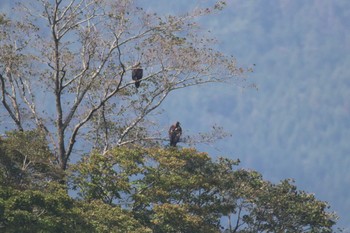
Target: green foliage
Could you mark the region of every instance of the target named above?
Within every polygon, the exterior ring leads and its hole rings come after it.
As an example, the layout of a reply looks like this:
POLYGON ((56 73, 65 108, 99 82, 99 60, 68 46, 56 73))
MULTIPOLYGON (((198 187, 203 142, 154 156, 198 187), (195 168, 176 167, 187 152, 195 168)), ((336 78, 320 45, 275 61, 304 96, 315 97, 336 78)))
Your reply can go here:
POLYGON ((2 187, 0 194, 0 230, 3 232, 61 232, 107 232, 118 232, 122 233, 127 232, 152 232, 143 226, 133 218, 131 214, 117 206, 113 206, 105 204, 100 201, 94 201, 90 202, 84 201, 77 201, 68 196, 65 187, 53 183, 48 184, 46 192, 31 190, 21 191, 2 187))
POLYGON ((94 201, 88 202, 84 201, 78 202, 79 211, 82 217, 92 226, 89 232, 109 233, 112 232, 120 233, 131 232, 129 233, 138 232, 153 232, 148 228, 139 223, 132 215, 129 211, 124 210, 119 206, 109 205, 97 200, 94 201))
POLYGON ((168 232, 198 233, 225 232, 331 232, 336 219, 334 214, 327 212, 328 204, 318 200, 312 195, 299 190, 288 179, 277 185, 264 180, 258 172, 236 168, 240 161, 221 158, 214 162, 208 154, 199 152, 194 149, 160 148, 133 148, 119 147, 101 154, 95 152, 70 167, 66 184, 62 182, 63 174, 56 178, 57 169, 50 160, 51 156, 45 140, 39 131, 8 133, 6 137, 0 140, 0 164, 1 168, 0 187, 0 230, 6 232, 151 232, 159 233, 168 232), (68 195, 67 191, 71 187, 80 197, 74 199, 68 195), (229 224, 222 224, 222 219, 228 219, 229 224))
POLYGON ((99 201, 111 206, 119 206, 132 215, 141 224, 154 232, 219 232, 224 229, 234 232, 332 232, 331 228, 335 223, 335 215, 327 212, 328 204, 318 200, 312 195, 297 190, 295 186, 286 180, 276 185, 262 179, 261 175, 257 172, 233 168, 240 162, 222 158, 215 162, 205 153, 200 153, 193 149, 169 149, 153 148, 149 149, 137 148, 116 148, 103 155, 94 153, 73 167, 71 175, 71 182, 77 190, 82 200, 99 201), (222 226, 220 221, 223 217, 229 218, 230 222, 229 226, 222 226), (234 218, 235 225, 230 224, 234 218))
POLYGON ((38 187, 42 181, 58 180, 62 178, 63 174, 55 165, 51 160, 53 157, 47 145, 47 142, 44 135, 38 131, 34 130, 23 132, 20 131, 8 132, 4 138, 0 138, 0 179, 1 177, 0 183, 5 186, 9 185, 20 189, 24 189, 32 187, 38 187))
POLYGON ((27 190, 21 191, 10 188, 2 187, 0 194, 0 202, 3 210, 0 213, 0 229, 4 232, 83 232, 89 228, 89 224, 79 215, 78 209, 74 207, 74 201, 68 195, 65 189, 58 185, 52 184, 48 184, 47 191, 27 190))
POLYGON ((255 231, 259 230, 269 232, 332 232, 331 228, 335 223, 335 218, 331 213, 327 213, 326 209, 329 208, 327 203, 317 200, 314 196, 303 191, 297 191, 297 188, 287 180, 283 180, 280 184, 276 185, 266 182, 263 188, 258 190, 253 198, 252 202, 248 203, 248 208, 249 214, 245 216, 244 221, 247 222, 251 231, 255 231))
MULTIPOLYGON (((5 138, 0 139, 0 221, 0 232, 7 232, 98 232, 147 232, 147 228, 143 226, 134 219, 131 214, 117 206, 113 206, 105 204, 100 201, 88 201, 87 199, 80 201, 71 198, 68 194, 66 185, 60 184, 64 174, 50 161, 51 155, 49 152, 46 141, 39 131, 29 131, 27 132, 12 132, 7 134, 5 138)), ((132 170, 133 164, 128 165, 122 162, 119 162, 132 170)))
POLYGON ((90 157, 85 157, 78 165, 72 166, 73 171, 72 182, 73 188, 77 188, 80 190, 79 195, 85 200, 101 200, 106 203, 109 204, 121 198, 122 195, 129 194, 131 190, 131 186, 130 177, 137 174, 141 173, 142 171, 138 164, 143 164, 142 150, 138 149, 133 150, 124 150, 126 151, 115 150, 118 152, 105 155, 97 153, 92 153, 90 157))

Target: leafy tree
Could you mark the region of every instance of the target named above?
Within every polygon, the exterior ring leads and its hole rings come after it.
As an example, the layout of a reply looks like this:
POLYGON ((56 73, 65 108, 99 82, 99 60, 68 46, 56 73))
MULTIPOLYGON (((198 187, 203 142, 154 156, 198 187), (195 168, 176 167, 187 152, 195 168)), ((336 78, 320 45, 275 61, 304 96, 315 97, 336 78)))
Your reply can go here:
POLYGON ((0 89, 2 105, 19 130, 28 129, 35 127, 42 129, 46 132, 61 168, 65 170, 77 140, 88 142, 98 148, 106 150, 113 145, 123 145, 136 142, 147 142, 153 139, 163 140, 158 131, 153 132, 149 131, 147 116, 155 111, 172 91, 191 86, 214 82, 237 80, 236 76, 245 71, 241 68, 237 68, 234 58, 226 56, 212 48, 214 41, 202 32, 196 23, 196 18, 222 9, 225 3, 221 0, 211 8, 200 9, 178 16, 171 15, 165 16, 150 12, 139 7, 131 0, 115 1, 94 0, 44 1, 38 0, 27 4, 21 1, 14 15, 20 14, 17 20, 3 17, 0 24, 0 49, 2 53, 0 60, 0 89), (140 89, 133 88, 134 81, 129 78, 136 62, 140 62, 145 71, 140 89))
POLYGON ((129 232, 136 233, 140 232, 151 233, 151 229, 146 226, 143 226, 140 222, 135 219, 129 211, 124 210, 119 206, 114 206, 106 204, 98 200, 89 202, 85 201, 77 203, 77 208, 79 208, 79 212, 83 219, 88 222, 91 226, 88 232, 109 233, 111 232, 116 233, 120 233, 129 232))
POLYGON ((46 192, 35 190, 29 190, 22 191, 2 186, 0 194, 0 202, 2 206, 2 211, 0 217, 0 229, 4 232, 82 232, 81 229, 89 229, 89 224, 80 217, 73 205, 73 201, 67 194, 64 188, 48 186, 46 192))
POLYGON ((283 180, 280 184, 276 185, 266 182, 265 187, 257 192, 254 197, 253 202, 248 204, 246 208, 249 212, 249 214, 245 215, 243 220, 249 225, 250 232, 331 232, 331 228, 335 223, 334 218, 330 218, 331 216, 326 211, 329 207, 327 203, 317 200, 313 194, 309 194, 303 191, 298 191, 296 187, 287 180, 283 180))
POLYGON ((148 228, 141 225, 138 221, 133 218, 131 214, 117 206, 113 206, 105 204, 99 201, 88 202, 84 201, 83 202, 75 200, 68 196, 65 187, 50 182, 46 187, 45 191, 29 190, 22 191, 2 186, 0 192, 0 228, 1 232, 26 232, 30 233, 35 232, 70 232, 74 233, 79 232, 116 232, 120 233, 129 232, 152 232, 148 228))
POLYGON ((117 147, 103 154, 94 152, 69 168, 68 187, 66 182, 59 182, 62 178, 55 165, 49 160, 53 157, 48 148, 46 140, 40 131, 9 132, 0 142, 0 230, 8 232, 179 232, 331 232, 336 219, 334 214, 327 212, 328 204, 318 200, 313 195, 298 190, 288 179, 276 185, 264 180, 258 172, 235 168, 240 162, 223 158, 213 161, 208 154, 198 152, 194 149, 122 147, 117 147), (67 189, 75 189, 79 197, 74 199, 68 195, 67 189), (223 219, 228 219, 228 224, 221 223, 223 219))
POLYGON ((8 132, 6 136, 0 139, 0 232, 7 232, 122 232, 149 232, 148 228, 141 225, 128 211, 122 210, 120 206, 111 206, 100 201, 76 200, 68 195, 65 182, 60 182, 63 176, 62 172, 50 159, 54 158, 48 148, 45 137, 38 131, 24 131, 20 132, 8 132))
POLYGON ((285 180, 278 184, 273 184, 262 179, 259 173, 242 169, 233 169, 239 162, 221 158, 217 161, 213 161, 206 153, 200 153, 192 149, 168 149, 152 148, 148 149, 138 148, 116 148, 103 155, 98 153, 94 153, 73 167, 71 175, 71 183, 78 192, 82 200, 94 201, 99 200, 111 206, 117 205, 130 212, 143 225, 155 232, 310 232, 331 232, 336 219, 335 214, 327 212, 328 204, 318 200, 312 195, 298 190, 290 181, 285 180), (221 219, 229 219, 229 224, 222 224, 221 219))
POLYGON ((57 165, 57 162, 54 161, 54 157, 50 151, 44 134, 36 130, 31 131, 8 132, 3 138, 0 138, 0 169, 1 185, 7 186, 11 186, 17 189, 40 189, 43 181, 57 181, 63 179, 63 174, 57 165))

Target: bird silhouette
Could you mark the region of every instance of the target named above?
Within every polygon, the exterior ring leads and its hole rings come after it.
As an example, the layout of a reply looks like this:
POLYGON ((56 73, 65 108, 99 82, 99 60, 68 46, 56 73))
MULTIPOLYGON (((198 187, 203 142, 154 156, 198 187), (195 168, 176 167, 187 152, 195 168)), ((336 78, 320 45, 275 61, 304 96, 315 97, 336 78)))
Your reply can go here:
POLYGON ((132 70, 132 80, 136 81, 135 82, 135 87, 138 88, 139 88, 141 82, 140 80, 142 79, 143 75, 143 70, 139 61, 137 64, 135 64, 132 70))
POLYGON ((179 141, 182 134, 182 129, 179 122, 177 122, 173 125, 171 125, 171 126, 168 133, 169 133, 170 145, 171 146, 176 147, 176 145, 179 141))

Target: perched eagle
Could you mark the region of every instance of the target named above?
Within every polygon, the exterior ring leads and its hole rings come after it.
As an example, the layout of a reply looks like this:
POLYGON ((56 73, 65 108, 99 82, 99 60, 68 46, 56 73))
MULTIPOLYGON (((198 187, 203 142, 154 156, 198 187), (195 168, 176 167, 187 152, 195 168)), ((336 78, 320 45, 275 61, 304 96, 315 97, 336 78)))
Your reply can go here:
POLYGON ((132 70, 132 80, 136 81, 135 82, 136 89, 137 88, 140 86, 141 81, 138 80, 142 79, 143 75, 143 70, 140 64, 140 62, 139 62, 135 65, 134 66, 132 70))
POLYGON ((181 129, 180 124, 179 122, 175 122, 177 123, 173 125, 172 124, 169 130, 169 136, 170 142, 170 146, 176 147, 176 144, 179 142, 180 138, 181 134, 182 136, 182 127, 181 129))

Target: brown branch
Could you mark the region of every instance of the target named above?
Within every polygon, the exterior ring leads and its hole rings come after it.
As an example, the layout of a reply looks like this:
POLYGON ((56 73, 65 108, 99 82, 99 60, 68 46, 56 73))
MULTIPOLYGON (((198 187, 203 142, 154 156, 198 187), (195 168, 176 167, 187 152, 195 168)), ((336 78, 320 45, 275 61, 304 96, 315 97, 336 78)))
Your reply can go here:
MULTIPOLYGON (((119 44, 118 43, 117 41, 114 41, 111 46, 109 51, 105 58, 102 60, 100 65, 96 71, 91 77, 91 81, 82 92, 78 91, 78 93, 74 103, 69 113, 65 119, 63 125, 63 127, 65 130, 73 118, 74 115, 77 109, 80 105, 83 99, 86 94, 90 89, 92 84, 95 79, 101 72, 108 60, 111 56, 114 50, 117 48, 119 49, 119 45, 115 46, 115 43, 119 44)), ((117 90, 115 93, 119 90, 119 88, 121 81, 120 81, 117 88, 115 89, 117 90)), ((122 74, 126 73, 124 68, 123 68, 123 70, 122 74)), ((125 66, 121 63, 123 67, 125 66)), ((98 108, 99 109, 102 105, 98 108)))
POLYGON ((105 115, 105 104, 103 104, 102 109, 102 114, 101 112, 103 122, 104 132, 104 141, 105 139, 104 145, 105 143, 103 151, 107 151, 109 147, 109 142, 108 144, 109 139, 108 134, 109 130, 108 132, 108 126, 107 121, 105 115))
POLYGON ((138 141, 169 141, 169 138, 159 137, 149 137, 137 138, 137 137, 131 140, 125 141, 124 141, 117 145, 120 146, 121 146, 137 142, 138 141))
POLYGON ((18 111, 16 115, 6 101, 6 95, 5 82, 4 77, 0 74, 1 89, 2 95, 2 102, 3 104, 10 116, 14 121, 17 127, 20 131, 23 131, 23 129, 19 113, 18 111), (16 116, 17 115, 17 118, 16 116))
POLYGON ((243 224, 240 224, 241 217, 242 205, 239 207, 238 214, 236 224, 235 228, 234 228, 233 232, 237 232, 238 228, 243 224))
POLYGON ((42 118, 39 115, 36 110, 36 106, 34 103, 34 96, 32 93, 32 91, 29 84, 25 81, 22 80, 22 78, 20 78, 23 92, 22 90, 21 96, 23 100, 29 108, 30 109, 35 120, 36 124, 38 128, 44 130, 47 135, 48 135, 55 150, 57 149, 53 136, 43 122, 44 122, 42 118), (28 100, 25 89, 27 89, 31 99, 30 101, 28 100))
MULTIPOLYGON (((116 94, 120 89, 121 84, 126 71, 123 63, 121 60, 121 55, 120 46, 118 42, 119 41, 117 39, 115 42, 117 46, 113 48, 113 50, 110 50, 110 55, 114 49, 117 48, 117 49, 119 53, 119 61, 121 65, 122 69, 120 81, 117 86, 113 91, 108 94, 106 92, 104 99, 102 99, 98 105, 91 109, 85 118, 77 124, 74 128, 69 142, 68 149, 66 153, 66 159, 68 159, 72 151, 73 147, 74 146, 76 137, 81 127, 85 125, 91 118, 95 112, 99 110, 106 102, 114 96, 116 95, 116 94)), ((105 64, 106 60, 104 63, 105 64)))
POLYGON ((118 141, 117 145, 120 145, 122 142, 125 136, 147 115, 159 106, 164 100, 169 93, 171 89, 167 88, 158 92, 158 94, 155 94, 144 108, 143 112, 123 131, 118 141), (150 107, 154 100, 161 94, 163 94, 160 99, 154 106, 150 107))

